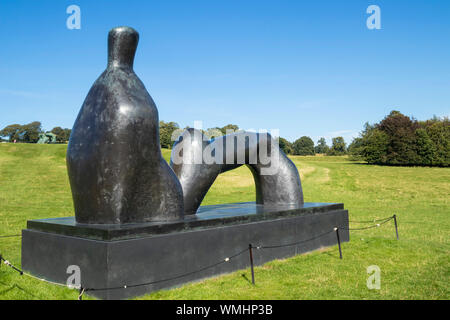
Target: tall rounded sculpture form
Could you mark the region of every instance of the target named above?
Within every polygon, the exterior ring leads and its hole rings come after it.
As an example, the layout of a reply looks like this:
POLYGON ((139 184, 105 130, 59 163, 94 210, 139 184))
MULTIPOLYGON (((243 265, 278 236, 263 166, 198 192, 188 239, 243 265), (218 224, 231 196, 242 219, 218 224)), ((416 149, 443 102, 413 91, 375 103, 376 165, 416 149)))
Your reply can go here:
POLYGON ((85 100, 73 127, 67 153, 67 166, 74 204, 77 223, 96 224, 113 224, 176 220, 183 218, 183 203, 182 188, 176 176, 162 157, 160 148, 158 112, 156 106, 144 85, 133 71, 133 64, 139 36, 134 29, 127 27, 119 27, 111 30, 108 37, 108 61, 107 68, 92 86, 85 100))

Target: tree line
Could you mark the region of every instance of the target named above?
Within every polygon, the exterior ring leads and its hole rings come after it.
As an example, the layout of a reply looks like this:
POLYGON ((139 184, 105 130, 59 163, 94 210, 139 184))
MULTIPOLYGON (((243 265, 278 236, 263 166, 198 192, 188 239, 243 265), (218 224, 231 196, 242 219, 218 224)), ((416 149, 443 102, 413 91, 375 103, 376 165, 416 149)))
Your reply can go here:
POLYGON ((279 139, 279 143, 280 147, 286 154, 304 156, 320 154, 323 155, 336 156, 347 155, 347 148, 346 143, 343 137, 339 136, 339 137, 332 138, 332 146, 327 146, 325 138, 320 138, 317 142, 317 146, 311 138, 307 136, 303 136, 295 141, 291 142, 281 137, 279 139))
MULTIPOLYGON (((335 155, 343 155, 347 154, 347 148, 343 137, 337 137, 332 139, 332 145, 330 148, 326 143, 325 138, 320 138, 316 146, 310 137, 304 136, 292 143, 285 139, 286 138, 279 137, 279 144, 284 153, 291 155, 303 155, 301 156, 318 154, 335 155)), ((177 130, 182 130, 178 124, 174 122, 168 122, 160 121, 160 136, 161 146, 164 148, 171 148, 173 143, 172 139, 173 133, 177 130)), ((207 129, 201 131, 210 138, 213 138, 227 134, 228 130, 235 131, 240 131, 239 126, 234 124, 229 124, 223 127, 216 127, 207 129)))
MULTIPOLYGON (((440 118, 435 117, 425 121, 420 121, 404 115, 398 111, 393 111, 381 121, 373 125, 366 123, 363 130, 358 137, 354 139, 348 147, 343 137, 333 137, 331 146, 327 146, 325 138, 320 138, 316 145, 310 137, 306 136, 301 137, 293 142, 279 136, 279 147, 288 155, 312 156, 318 154, 332 156, 349 155, 350 159, 356 161, 364 161, 370 164, 389 165, 401 165, 450 166, 450 122, 448 117, 440 118)), ((11 142, 36 143, 39 139, 40 134, 45 133, 39 120, 24 125, 14 124, 6 127, 0 131, 0 138, 5 138, 11 142)), ((183 131, 177 123, 160 121, 160 142, 162 148, 171 148, 173 144, 173 138, 175 131, 183 131)), ((233 124, 229 124, 223 127, 215 127, 202 131, 211 138, 227 134, 229 130, 238 131, 239 127, 233 124)), ((49 131, 56 135, 57 142, 64 143, 69 140, 71 129, 56 127, 49 131)))
MULTIPOLYGON (((190 128, 188 127, 181 129, 177 123, 173 122, 168 122, 160 121, 159 125, 160 129, 160 143, 162 148, 172 148, 173 142, 174 134, 181 133, 185 129, 190 128)), ((239 130, 239 127, 237 125, 229 124, 223 127, 218 127, 210 128, 206 130, 200 130, 205 134, 211 139, 220 136, 227 134, 230 130, 234 132, 239 130)))
MULTIPOLYGON (((439 166, 446 167, 450 166, 450 122, 448 117, 439 118, 435 116, 431 119, 422 121, 404 115, 398 111, 393 111, 380 122, 372 125, 366 123, 363 130, 358 137, 353 139, 348 147, 343 137, 333 137, 331 146, 327 146, 325 138, 320 138, 316 145, 310 137, 306 136, 301 137, 293 142, 279 136, 279 147, 288 155, 312 156, 318 154, 332 156, 349 155, 350 160, 359 161, 364 161, 370 164, 386 165, 429 166, 439 166)), ((180 127, 174 122, 167 123, 160 121, 162 147, 170 148, 172 144, 172 133, 180 127)), ((226 129, 239 130, 239 126, 231 124, 221 128, 215 127, 203 131, 211 137, 226 134, 226 129)))
POLYGON ((5 141, 23 143, 36 143, 39 139, 41 134, 48 132, 50 132, 56 135, 56 142, 63 143, 67 142, 69 140, 71 129, 58 127, 54 127, 51 131, 47 131, 43 130, 41 122, 37 121, 32 122, 24 125, 16 124, 9 125, 4 128, 0 131, 0 141, 5 140, 5 141))

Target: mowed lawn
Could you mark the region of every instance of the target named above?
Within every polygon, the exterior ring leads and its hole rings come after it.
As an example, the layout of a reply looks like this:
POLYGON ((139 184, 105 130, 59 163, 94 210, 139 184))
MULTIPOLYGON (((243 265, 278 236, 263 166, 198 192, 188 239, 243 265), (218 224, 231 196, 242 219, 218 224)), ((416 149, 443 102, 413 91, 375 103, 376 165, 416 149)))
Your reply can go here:
MULTIPOLYGON (((255 269, 256 285, 252 286, 248 280, 251 276, 248 269, 144 296, 143 299, 381 299, 449 299, 450 269, 450 247, 449 243, 450 219, 450 168, 394 167, 370 166, 349 161, 344 157, 291 157, 301 173, 305 202, 343 202, 349 211, 350 220, 369 220, 398 214, 400 241, 396 240, 392 221, 379 228, 363 231, 351 232, 351 242, 343 244, 344 259, 340 261, 337 246, 283 260, 273 261, 255 269), (369 290, 366 285, 368 276, 366 268, 376 264, 381 270, 381 290, 369 290)), ((74 214, 65 164, 66 145, 50 145, 0 144, 0 236, 19 234, 29 219, 70 216, 74 214)), ((24 277, 2 264, 0 268, 0 299, 77 299, 77 291, 24 277)), ((220 176, 206 197, 204 204, 214 204, 255 200, 255 191, 251 174, 245 166, 220 176)), ((21 239, 17 238, 0 238, 0 253, 7 259, 20 267, 21 239)), ((170 155, 170 150, 162 150, 166 160, 170 155)), ((352 223, 351 227, 362 226, 352 223)))

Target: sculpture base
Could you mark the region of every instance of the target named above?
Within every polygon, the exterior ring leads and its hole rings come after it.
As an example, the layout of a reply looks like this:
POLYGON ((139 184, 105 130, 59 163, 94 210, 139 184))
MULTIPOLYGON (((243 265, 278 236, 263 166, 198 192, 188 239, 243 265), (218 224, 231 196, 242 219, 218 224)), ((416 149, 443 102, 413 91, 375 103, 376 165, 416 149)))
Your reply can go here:
MULTIPOLYGON (((332 230, 336 226, 348 228, 348 213, 342 204, 307 203, 301 207, 279 206, 271 208, 253 203, 232 204, 201 207, 197 215, 188 217, 181 221, 170 222, 121 225, 81 225, 76 223, 73 217, 37 220, 28 221, 27 228, 22 233, 22 269, 41 278, 65 284, 68 277, 67 268, 71 265, 77 265, 81 271, 81 283, 84 288, 116 288, 109 290, 89 291, 88 294, 105 299, 123 299, 137 296, 161 289, 179 286, 185 283, 249 267, 249 254, 244 253, 228 261, 206 270, 181 277, 180 276, 210 266, 244 250, 251 244, 255 246, 273 246, 289 244, 309 239, 316 238, 296 245, 269 249, 253 250, 254 264, 259 265, 272 260, 289 257, 294 255, 337 244, 336 234, 332 232, 320 237, 316 237, 332 230), (141 286, 134 286, 151 282, 157 283, 141 286), (168 281, 159 281, 174 278, 178 278, 168 281)), ((340 230, 341 242, 349 241, 348 231, 340 230)))

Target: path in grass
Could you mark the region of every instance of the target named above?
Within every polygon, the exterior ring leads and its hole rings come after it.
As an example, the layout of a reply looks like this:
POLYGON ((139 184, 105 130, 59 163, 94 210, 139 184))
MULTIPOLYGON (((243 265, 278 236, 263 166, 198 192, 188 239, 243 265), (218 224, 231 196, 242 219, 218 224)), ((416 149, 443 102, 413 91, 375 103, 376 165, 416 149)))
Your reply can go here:
MULTIPOLYGON (((351 234, 351 242, 343 245, 344 260, 339 260, 336 247, 284 260, 273 261, 255 269, 257 286, 252 286, 246 279, 250 278, 249 269, 169 290, 165 290, 142 297, 146 299, 425 299, 448 299, 449 265, 449 222, 450 170, 443 168, 411 168, 371 166, 353 163, 339 157, 292 157, 293 161, 300 169, 305 198, 309 202, 343 202, 350 213, 350 220, 365 220, 398 214, 401 241, 396 241, 393 225, 389 223, 381 228, 351 234), (382 269, 381 290, 369 291, 366 286, 367 275, 366 268, 371 265, 377 265, 382 269)), ((68 216, 73 214, 73 210, 64 161, 65 145, 22 145, 0 144, 0 234, 15 234, 25 227, 27 219, 68 216)), ((0 271, 0 299, 75 299, 77 295, 74 291, 19 277, 10 268, 2 267, 0 271)), ((254 201, 255 191, 251 174, 247 168, 242 167, 220 176, 205 199, 204 204, 211 204, 246 201, 254 201)), ((0 252, 20 266, 20 238, 0 239, 0 252)), ((169 150, 162 150, 165 158, 169 158, 169 150)))

